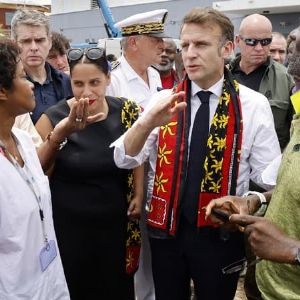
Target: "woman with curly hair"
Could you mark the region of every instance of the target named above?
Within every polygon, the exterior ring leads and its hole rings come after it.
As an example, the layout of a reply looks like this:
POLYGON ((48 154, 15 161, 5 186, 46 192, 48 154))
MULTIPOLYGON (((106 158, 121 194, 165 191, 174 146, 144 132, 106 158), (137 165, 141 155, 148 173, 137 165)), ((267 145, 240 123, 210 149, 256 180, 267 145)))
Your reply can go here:
POLYGON ((23 299, 40 300, 66 300, 70 299, 58 249, 52 219, 50 191, 47 177, 43 173, 34 145, 31 139, 25 132, 13 127, 16 116, 32 111, 35 106, 35 100, 33 90, 33 84, 27 80, 19 54, 19 48, 10 40, 0 40, 0 155, 0 299, 13 300, 23 299))

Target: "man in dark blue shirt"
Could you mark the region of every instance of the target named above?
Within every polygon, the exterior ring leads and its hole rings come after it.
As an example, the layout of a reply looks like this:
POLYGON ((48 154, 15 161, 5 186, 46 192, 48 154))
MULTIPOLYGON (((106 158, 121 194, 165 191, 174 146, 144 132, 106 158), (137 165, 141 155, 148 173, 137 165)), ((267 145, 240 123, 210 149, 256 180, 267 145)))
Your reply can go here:
POLYGON ((70 81, 69 77, 65 74, 51 67, 46 61, 50 49, 52 44, 48 17, 42 13, 37 11, 22 10, 18 10, 13 17, 11 24, 12 38, 17 42, 21 49, 21 58, 28 78, 34 85, 34 92, 36 100, 36 106, 31 115, 33 122, 36 123, 40 116, 46 109, 55 104, 62 99, 71 97, 72 93, 70 81))

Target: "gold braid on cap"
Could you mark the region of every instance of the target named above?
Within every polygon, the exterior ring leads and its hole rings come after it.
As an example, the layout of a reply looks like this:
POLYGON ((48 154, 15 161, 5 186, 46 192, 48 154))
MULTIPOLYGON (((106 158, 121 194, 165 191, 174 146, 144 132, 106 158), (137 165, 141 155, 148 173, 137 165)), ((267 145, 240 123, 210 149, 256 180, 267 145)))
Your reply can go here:
POLYGON ((153 23, 141 24, 137 24, 129 26, 123 27, 122 28, 122 36, 139 35, 143 34, 162 33, 164 30, 164 24, 160 22, 151 22, 153 23))

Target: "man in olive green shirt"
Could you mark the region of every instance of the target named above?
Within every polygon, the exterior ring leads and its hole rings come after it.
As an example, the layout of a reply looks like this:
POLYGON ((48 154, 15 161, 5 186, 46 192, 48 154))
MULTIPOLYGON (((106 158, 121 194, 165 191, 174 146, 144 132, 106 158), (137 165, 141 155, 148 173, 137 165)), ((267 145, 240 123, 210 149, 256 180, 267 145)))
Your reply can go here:
MULTIPOLYGON (((229 196, 214 200, 207 206, 206 216, 211 214, 211 209, 216 207, 224 210, 228 213, 239 213, 230 216, 230 222, 240 225, 244 227, 244 232, 247 237, 254 254, 263 260, 257 264, 256 275, 256 280, 263 299, 268 300, 282 299, 295 300, 300 300, 300 223, 299 219, 300 213, 300 168, 296 167, 300 165, 300 114, 298 111, 292 122, 292 134, 291 139, 284 152, 277 179, 275 191, 262 194, 253 192, 250 196, 242 198, 241 197, 229 196), (264 218, 260 217, 246 215, 256 213, 262 205, 265 200, 269 205, 264 218)), ((290 64, 289 69, 292 75, 300 78, 300 30, 298 30, 296 40, 296 46, 293 54, 289 61, 290 64)))

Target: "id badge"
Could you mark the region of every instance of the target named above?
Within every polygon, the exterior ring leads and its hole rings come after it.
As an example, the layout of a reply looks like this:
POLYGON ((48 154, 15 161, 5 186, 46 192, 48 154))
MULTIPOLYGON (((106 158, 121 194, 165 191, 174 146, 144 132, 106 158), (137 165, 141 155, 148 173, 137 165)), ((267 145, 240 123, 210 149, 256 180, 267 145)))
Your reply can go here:
POLYGON ((57 255, 57 253, 56 244, 54 240, 50 240, 46 245, 47 246, 43 247, 41 251, 39 256, 41 268, 41 269, 43 273, 55 258, 57 255))

